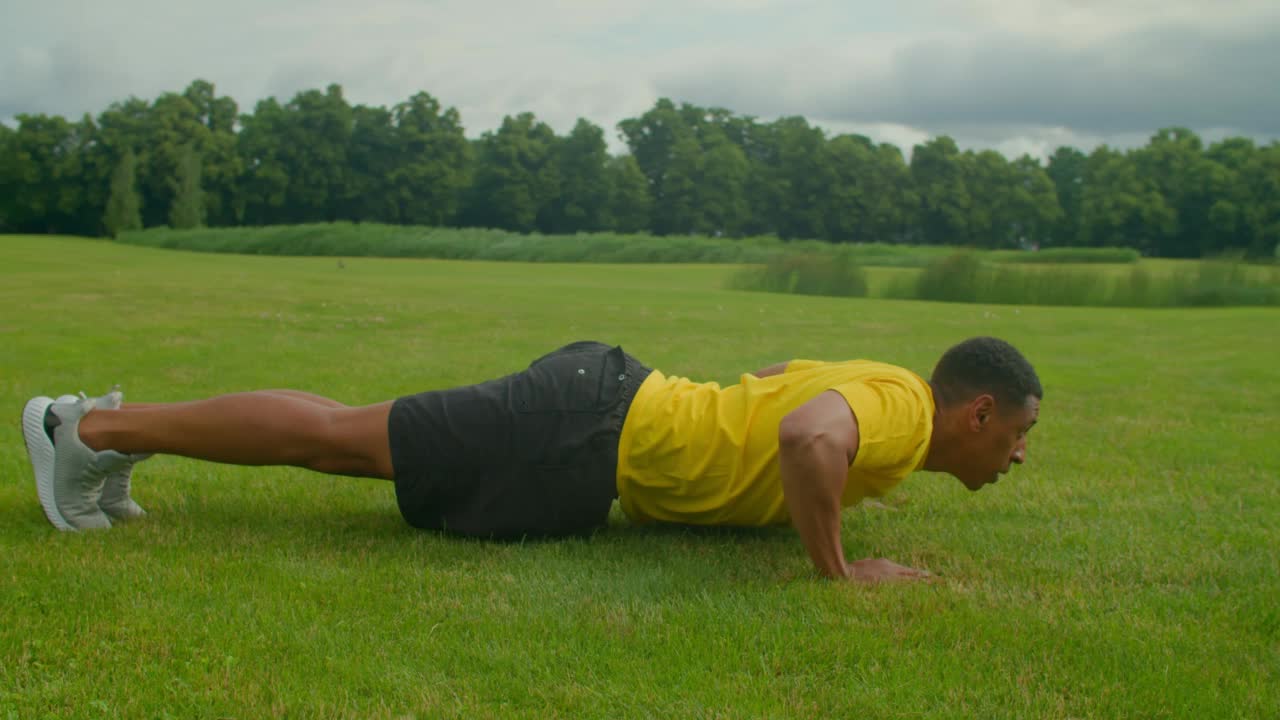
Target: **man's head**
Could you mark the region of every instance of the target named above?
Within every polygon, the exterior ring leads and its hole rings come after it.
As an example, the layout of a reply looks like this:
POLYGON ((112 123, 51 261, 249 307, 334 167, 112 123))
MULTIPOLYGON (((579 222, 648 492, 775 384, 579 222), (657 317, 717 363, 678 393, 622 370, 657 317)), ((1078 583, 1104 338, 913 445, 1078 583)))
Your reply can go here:
POLYGON ((994 481, 1014 463, 1020 464, 1026 460, 1026 435, 1037 420, 1043 389, 1034 369, 1021 353, 1004 341, 989 337, 977 337, 965 341, 949 349, 938 362, 930 381, 938 411, 929 467, 953 474, 972 491, 994 481))

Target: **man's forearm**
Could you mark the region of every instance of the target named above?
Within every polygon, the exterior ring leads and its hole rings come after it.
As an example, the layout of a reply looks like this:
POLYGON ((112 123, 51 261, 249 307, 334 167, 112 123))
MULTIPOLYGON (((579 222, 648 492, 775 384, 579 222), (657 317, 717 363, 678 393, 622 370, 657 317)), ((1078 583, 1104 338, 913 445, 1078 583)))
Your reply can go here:
POLYGON ((826 577, 847 578, 849 570, 844 557, 841 539, 841 495, 847 470, 846 454, 842 448, 825 435, 780 442, 780 467, 785 499, 791 519, 816 568, 826 577))

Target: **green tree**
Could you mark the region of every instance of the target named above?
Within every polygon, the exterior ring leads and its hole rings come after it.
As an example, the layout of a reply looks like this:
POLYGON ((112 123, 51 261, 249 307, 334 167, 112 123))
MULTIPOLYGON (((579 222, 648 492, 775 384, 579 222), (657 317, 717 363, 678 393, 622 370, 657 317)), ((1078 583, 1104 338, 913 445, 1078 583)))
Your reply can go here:
POLYGON ((967 244, 972 241, 971 215, 972 199, 966 181, 965 160, 952 139, 944 134, 914 148, 910 165, 912 183, 919 200, 919 224, 922 241, 928 244, 967 244))
POLYGON ((750 214, 748 195, 751 166, 742 147, 746 124, 723 109, 708 109, 685 103, 678 108, 664 97, 640 118, 621 121, 619 128, 641 170, 649 180, 652 214, 650 228, 657 234, 704 233, 738 235, 748 225, 750 214))
POLYGON ((162 93, 151 105, 145 119, 146 137, 143 152, 139 153, 139 162, 144 169, 139 178, 144 226, 167 224, 175 203, 178 186, 175 180, 181 173, 180 166, 190 148, 202 148, 209 144, 211 132, 201 121, 199 109, 184 94, 162 93))
POLYGON ((1015 248, 1026 245, 1038 245, 1048 239, 1051 228, 1060 218, 1061 212, 1053 184, 1035 159, 1025 155, 1011 163, 1001 154, 991 150, 965 154, 967 173, 966 183, 972 199, 969 218, 969 241, 976 246, 995 248, 1015 248))
POLYGON ((1201 140, 1196 134, 1184 128, 1167 128, 1156 132, 1147 145, 1133 152, 1133 160, 1144 182, 1160 194, 1173 214, 1174 222, 1164 228, 1156 243, 1159 255, 1177 257, 1196 257, 1213 250, 1214 243, 1209 225, 1209 212, 1212 205, 1211 189, 1218 167, 1204 157, 1201 140))
POLYGON ((551 210, 548 230, 557 233, 571 233, 600 230, 607 227, 610 218, 611 176, 608 172, 609 156, 602 129, 584 119, 579 119, 570 133, 559 145, 560 190, 551 210))
POLYGON ((891 144, 876 145, 867 138, 859 135, 840 135, 828 142, 826 150, 835 178, 827 190, 824 201, 827 238, 839 242, 908 242, 912 236, 914 211, 919 202, 912 189, 909 171, 900 150, 891 144))
POLYGON ((1003 219, 999 217, 1007 201, 1008 161, 1003 155, 991 149, 979 152, 967 151, 961 155, 965 186, 968 192, 970 201, 965 221, 967 232, 965 237, 959 240, 962 244, 980 247, 994 247, 1002 245, 997 238, 999 233, 997 227, 1003 219))
POLYGON ((770 150, 755 167, 764 185, 755 185, 753 194, 758 200, 762 194, 771 204, 771 231, 784 238, 831 238, 832 234, 826 226, 827 215, 824 211, 832 189, 838 183, 838 175, 824 131, 811 125, 802 117, 784 117, 770 124, 765 134, 770 150))
POLYGON ((781 216, 783 191, 777 178, 778 144, 776 123, 760 123, 752 121, 744 132, 743 152, 747 159, 749 168, 745 191, 750 214, 744 227, 744 233, 751 235, 777 235, 783 222, 781 216))
POLYGON ((297 223, 335 220, 346 193, 345 187, 350 166, 348 152, 352 128, 352 109, 346 101, 340 85, 330 84, 325 91, 311 90, 298 93, 284 108, 283 137, 279 137, 277 153, 286 175, 284 214, 285 221, 297 223))
POLYGON ((176 229, 190 229, 204 226, 205 220, 204 192, 201 187, 201 159, 193 147, 187 146, 181 154, 173 181, 173 202, 169 215, 169 225, 176 229))
POLYGON ((16 151, 14 147, 14 131, 5 124, 0 123, 0 232, 11 231, 11 220, 14 210, 12 203, 16 192, 17 181, 15 168, 16 160, 16 151))
POLYGON ((273 97, 257 102, 254 112, 241 117, 242 129, 237 138, 237 148, 246 171, 240 182, 244 222, 254 225, 289 222, 291 214, 286 206, 287 192, 290 181, 288 157, 284 148, 288 131, 289 118, 286 110, 273 97))
POLYGON ((668 98, 660 98, 653 107, 638 118, 625 119, 618 124, 619 130, 638 166, 648 180, 652 215, 647 226, 658 234, 685 232, 693 223, 693 197, 697 160, 696 156, 701 150, 692 122, 698 122, 703 113, 687 105, 680 109, 668 98))
POLYGON ((560 187, 557 139, 553 130, 530 113, 523 113, 514 117, 506 116, 499 130, 485 133, 481 139, 474 186, 467 214, 468 224, 526 232, 545 227, 560 187))
POLYGON ((136 172, 137 162, 132 150, 126 150, 112 174, 110 186, 110 193, 102 223, 108 235, 116 238, 121 232, 142 229, 142 223, 140 209, 141 204, 136 188, 136 172))
POLYGON ((632 155, 654 190, 655 199, 659 194, 667 169, 674 156, 675 144, 681 137, 692 137, 692 131, 672 101, 661 97, 654 106, 640 117, 625 119, 618 123, 619 131, 626 142, 632 155))
POLYGON ((203 80, 195 80, 183 91, 183 97, 195 108, 195 120, 208 129, 208 134, 197 137, 193 145, 201 160, 201 180, 207 223, 216 226, 238 224, 244 220, 245 201, 239 184, 244 174, 244 166, 238 151, 237 133, 238 109, 234 99, 225 96, 219 97, 213 84, 203 80))
POLYGON ((253 114, 242 117, 238 144, 245 170, 243 181, 245 217, 252 224, 319 222, 337 220, 348 206, 351 162, 349 152, 353 127, 353 111, 346 101, 340 86, 332 83, 325 91, 309 90, 297 93, 289 103, 281 106, 273 97, 258 103, 253 114))
POLYGON ((1214 237, 1213 250, 1242 251, 1253 257, 1265 257, 1280 238, 1280 155, 1275 144, 1260 148, 1247 138, 1227 138, 1211 146, 1205 156, 1216 170, 1211 176, 1213 203, 1210 207, 1208 218, 1214 237))
POLYGON ((1063 214, 1054 183, 1038 160, 1025 154, 1010 164, 1011 180, 1011 192, 1009 197, 1007 229, 1011 234, 1006 236, 1010 246, 1017 244, 1032 244, 1039 246, 1051 243, 1054 229, 1062 222, 1063 214))
POLYGON ((18 127, 5 141, 7 158, 3 161, 7 201, 5 222, 13 229, 22 232, 75 233, 92 234, 97 232, 101 211, 100 205, 92 217, 88 217, 91 207, 85 183, 84 162, 86 150, 94 141, 96 129, 89 119, 74 124, 61 117, 42 115, 18 115, 18 127))
POLYGON ((901 150, 893 144, 883 143, 875 147, 874 162, 867 184, 868 194, 871 200, 869 224, 864 236, 872 241, 907 243, 916 241, 919 235, 917 214, 919 210, 920 201, 912 182, 909 168, 901 150))
POLYGON ((1061 146, 1050 157, 1046 172, 1052 182, 1062 214, 1051 230, 1048 244, 1059 246, 1084 245, 1090 244, 1087 238, 1082 238, 1080 221, 1081 207, 1088 156, 1073 147, 1061 146))
POLYGON ((633 233, 648 229, 652 210, 652 202, 649 183, 633 156, 628 154, 610 159, 606 168, 607 182, 610 192, 607 227, 622 233, 633 233))
POLYGON ((897 148, 853 134, 832 138, 800 116, 763 123, 731 111, 660 99, 644 114, 617 124, 631 154, 610 158, 600 129, 584 118, 563 139, 528 113, 505 119, 501 129, 468 142, 455 109, 445 109, 427 93, 419 93, 392 109, 349 106, 339 85, 300 92, 285 106, 270 97, 241 117, 232 98, 218 96, 214 84, 197 78, 181 93, 163 93, 153 102, 132 98, 111 105, 97 117, 71 122, 57 116, 23 115, 14 128, 0 124, 0 227, 7 231, 95 233, 101 231, 116 172, 129 154, 143 224, 261 224, 343 219, 429 224, 471 224, 550 232, 577 232, 611 228, 634 232, 727 234, 764 233, 838 241, 924 242, 1011 247, 1026 243, 1135 246, 1149 254, 1190 257, 1234 249, 1264 257, 1280 242, 1280 146, 1230 137, 1206 149, 1197 134, 1185 128, 1163 128, 1143 147, 1125 154, 1102 147, 1087 156, 1075 148, 1058 147, 1046 167, 1027 155, 1011 161, 992 151, 961 151, 944 135, 917 146, 908 165, 897 148))
POLYGON ((145 202, 142 196, 142 178, 148 171, 148 164, 144 160, 149 151, 152 136, 150 125, 151 108, 148 102, 134 97, 123 101, 113 103, 97 117, 97 140, 88 150, 85 161, 86 183, 92 204, 99 209, 97 221, 100 225, 110 191, 112 178, 126 153, 132 153, 135 159, 135 183, 141 204, 145 202))
POLYGON ((1081 236, 1097 246, 1132 247, 1146 254, 1160 254, 1163 248, 1162 241, 1171 234, 1176 224, 1176 215, 1160 193, 1148 179, 1141 176, 1131 158, 1104 145, 1094 150, 1089 156, 1081 202, 1081 236))
POLYGON ((233 133, 236 129, 238 110, 233 98, 217 96, 215 85, 202 79, 196 79, 182 93, 183 97, 195 108, 197 121, 214 133, 222 132, 233 133))
POLYGON ((692 133, 686 132, 679 137, 671 149, 671 156, 665 167, 660 183, 656 186, 652 207, 651 229, 659 235, 692 233, 700 223, 701 216, 697 203, 698 183, 700 172, 699 166, 702 150, 692 133))
POLYGON ((402 165, 411 161, 403 156, 401 144, 392 113, 384 107, 355 106, 352 110, 352 129, 348 154, 349 166, 339 217, 350 221, 393 223, 403 222, 398 193, 392 178, 402 165))
POLYGON ((1273 142, 1253 153, 1244 173, 1246 180, 1254 190, 1256 201, 1252 214, 1255 227, 1251 248, 1257 248, 1258 255, 1264 253, 1267 246, 1280 246, 1280 142, 1273 142))
POLYGON ((750 167, 746 157, 740 147, 729 140, 722 130, 715 128, 704 133, 701 151, 696 163, 695 192, 695 205, 697 209, 691 231, 701 234, 739 236, 749 217, 746 189, 750 167))
POLYGON ((399 161, 389 175, 391 193, 395 200, 400 223, 439 225, 453 222, 460 210, 463 194, 470 182, 472 167, 471 145, 467 142, 458 112, 453 108, 444 109, 432 95, 420 92, 395 107, 393 114, 396 132, 396 147, 399 161))

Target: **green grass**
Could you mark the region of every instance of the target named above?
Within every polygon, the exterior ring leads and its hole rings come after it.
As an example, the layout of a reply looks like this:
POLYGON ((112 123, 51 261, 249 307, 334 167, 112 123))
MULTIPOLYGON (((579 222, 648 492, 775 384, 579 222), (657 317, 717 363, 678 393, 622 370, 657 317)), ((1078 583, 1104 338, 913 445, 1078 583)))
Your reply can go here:
POLYGON ((725 292, 726 266, 571 265, 351 259, 200 255, 62 238, 0 237, 0 399, 12 418, 0 428, 0 718, 200 717, 563 718, 627 717, 1232 718, 1270 717, 1280 705, 1280 453, 1275 452, 1280 377, 1277 309, 1096 309, 993 306, 725 292), (786 528, 746 532, 632 528, 619 514, 595 539, 515 545, 460 541, 412 530, 398 518, 390 483, 326 477, 294 469, 226 467, 162 456, 139 466, 134 493, 151 514, 145 521, 96 534, 61 534, 46 524, 31 484, 17 420, 26 397, 123 385, 131 400, 179 400, 250 388, 296 387, 359 403, 496 376, 574 338, 611 339, 664 371, 732 383, 739 373, 792 357, 875 357, 926 373, 943 347, 976 333, 1002 335, 1036 362, 1048 390, 1027 465, 981 493, 970 494, 951 478, 919 474, 875 507, 847 511, 843 539, 849 557, 886 556, 939 573, 936 584, 866 587, 815 581, 795 534, 786 528))

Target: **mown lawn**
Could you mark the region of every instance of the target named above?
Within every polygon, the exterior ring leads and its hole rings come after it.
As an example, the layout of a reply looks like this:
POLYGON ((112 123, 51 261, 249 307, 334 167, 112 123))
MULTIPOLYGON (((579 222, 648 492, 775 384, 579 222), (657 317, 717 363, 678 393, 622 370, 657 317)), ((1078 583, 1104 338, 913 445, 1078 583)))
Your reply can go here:
POLYGON ((0 237, 0 402, 11 418, 0 426, 0 718, 88 717, 657 718, 678 717, 1271 718, 1280 706, 1280 363, 1279 309, 1173 310, 1026 308, 769 295, 722 290, 729 267, 490 264, 408 260, 275 258, 191 254, 52 237, 0 237), (616 511, 609 529, 590 540, 506 545, 455 540, 413 530, 399 520, 390 483, 327 477, 299 470, 225 467, 166 457, 139 466, 134 492, 151 516, 105 533, 59 534, 43 518, 29 473, 17 418, 29 395, 103 391, 118 381, 132 400, 180 400, 251 388, 294 387, 359 404, 500 375, 563 343, 582 337, 613 341, 665 372, 731 383, 740 373, 793 357, 882 359, 925 373, 946 346, 977 333, 999 335, 1019 345, 1039 369, 1047 391, 1027 465, 979 494, 944 476, 916 475, 878 506, 847 511, 844 534, 848 556, 886 556, 939 574, 932 584, 868 587, 817 581, 791 530, 723 531, 634 528, 616 511))

